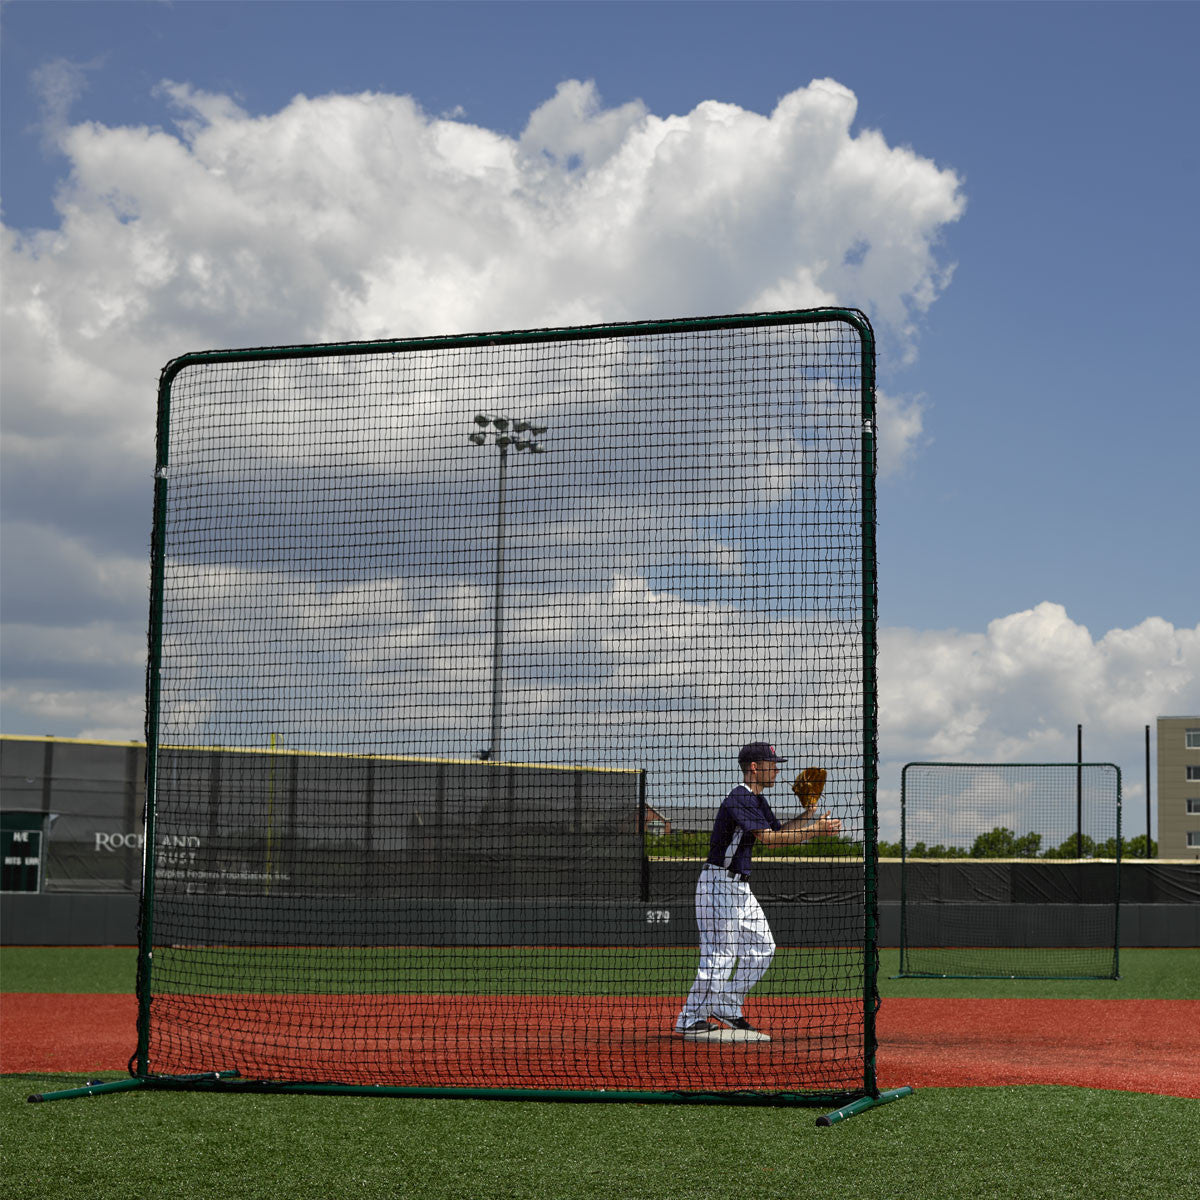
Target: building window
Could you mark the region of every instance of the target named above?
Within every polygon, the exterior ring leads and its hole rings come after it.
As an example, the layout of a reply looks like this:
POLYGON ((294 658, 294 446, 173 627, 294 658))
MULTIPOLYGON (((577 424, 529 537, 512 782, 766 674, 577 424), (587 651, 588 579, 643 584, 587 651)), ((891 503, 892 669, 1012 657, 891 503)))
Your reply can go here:
POLYGON ((1200 781, 1200 766, 1186 766, 1186 777, 1189 782, 1194 781, 1200 781))
POLYGON ((1200 848, 1200 831, 1189 831, 1187 835, 1187 844, 1188 848, 1200 848))
POLYGON ((1195 815, 1200 814, 1200 798, 1187 798, 1187 813, 1190 815, 1195 815))
POLYGON ((1200 729, 1187 729, 1185 732, 1185 746, 1189 749, 1200 749, 1200 729))

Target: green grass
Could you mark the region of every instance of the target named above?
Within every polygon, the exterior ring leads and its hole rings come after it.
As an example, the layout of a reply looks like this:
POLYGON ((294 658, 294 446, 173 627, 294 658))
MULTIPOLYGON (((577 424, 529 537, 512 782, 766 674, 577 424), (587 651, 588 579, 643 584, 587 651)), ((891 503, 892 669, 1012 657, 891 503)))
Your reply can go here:
POLYGON ((75 993, 130 993, 134 991, 137 955, 136 949, 124 947, 38 947, 0 946, 0 992, 75 993))
POLYGON ((885 997, 958 998, 1007 998, 1194 999, 1200 996, 1200 948, 1133 948, 1120 950, 1120 978, 1116 980, 987 980, 891 979, 899 971, 899 951, 894 949, 881 951, 880 992, 885 997))
POLYGON ((639 1200, 710 1200, 714 1197, 809 1199, 900 1196, 971 1200, 987 1197, 1047 1200, 1176 1200, 1200 1192, 1200 1103, 1172 1098, 1065 1088, 929 1089, 826 1130, 815 1127, 813 1110, 673 1106, 376 1099, 138 1092, 36 1105, 25 1104, 26 1093, 78 1083, 58 1076, 0 1078, 0 1135, 5 1195, 31 1200, 68 1196, 250 1200, 421 1197, 425 1200, 639 1200))
MULTIPOLYGON (((0 1076, 0 1194, 24 1200, 79 1195, 140 1200, 183 1194, 195 1200, 326 1200, 419 1197, 425 1200, 708 1200, 714 1197, 803 1200, 905 1196, 950 1200, 1078 1200, 1173 1200, 1200 1193, 1200 1101, 1146 1095, 1056 1087, 929 1089, 826 1130, 814 1127, 817 1110, 724 1107, 206 1094, 145 1091, 30 1105, 27 1094, 80 1086, 82 1076, 0 1076)), ((887 980, 899 965, 896 951, 884 951, 881 986, 885 996, 1032 996, 1193 999, 1200 994, 1200 950, 1124 950, 1120 981, 1087 982, 887 980)), ((127 948, 0 949, 0 986, 4 991, 131 992, 136 954, 127 948)), ((618 952, 558 952, 549 959, 559 971, 580 970, 618 952)), ((513 951, 490 950, 473 962, 499 979, 512 971, 513 951)), ((639 952, 642 968, 655 977, 655 952, 639 952)), ((410 978, 420 978, 420 954, 407 967, 410 978)))
MULTIPOLYGON (((384 950, 208 951, 210 987, 220 991, 230 978, 253 978, 263 992, 313 989, 312 979, 303 977, 317 964, 333 989, 339 976, 349 969, 368 981, 355 986, 360 991, 396 991, 432 990, 490 994, 518 991, 532 994, 553 993, 570 986, 586 994, 681 995, 690 984, 697 954, 691 947, 644 950, 584 949, 530 952, 504 948, 384 950)), ((888 948, 881 953, 880 990, 883 996, 966 998, 1140 998, 1193 999, 1200 995, 1200 949, 1128 949, 1121 952, 1121 979, 1114 981, 944 980, 895 980, 899 952, 888 948)), ((136 952, 129 948, 90 948, 3 947, 0 951, 0 990, 16 992, 125 993, 134 991, 136 952)), ((755 994, 771 995, 814 966, 814 952, 784 949, 755 994)), ((850 975, 855 964, 843 955, 841 969, 850 975)), ((170 969, 171 951, 158 952, 166 970, 170 969)))

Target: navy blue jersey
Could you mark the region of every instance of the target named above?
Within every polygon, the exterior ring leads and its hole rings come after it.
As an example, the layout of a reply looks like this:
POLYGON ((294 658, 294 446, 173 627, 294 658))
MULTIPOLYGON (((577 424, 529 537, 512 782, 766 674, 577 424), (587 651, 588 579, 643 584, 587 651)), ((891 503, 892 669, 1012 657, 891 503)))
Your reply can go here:
POLYGON ((752 848, 756 841, 755 831, 766 829, 779 830, 782 826, 764 797, 755 794, 743 784, 734 788, 722 803, 715 818, 707 861, 714 865, 748 875, 750 871, 752 848))

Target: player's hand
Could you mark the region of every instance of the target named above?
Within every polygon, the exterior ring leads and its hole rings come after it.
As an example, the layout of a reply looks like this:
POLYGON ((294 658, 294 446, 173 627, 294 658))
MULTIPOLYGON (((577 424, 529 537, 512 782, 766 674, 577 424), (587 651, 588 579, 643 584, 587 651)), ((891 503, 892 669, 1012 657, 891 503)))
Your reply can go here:
POLYGON ((840 819, 833 817, 830 811, 826 810, 818 816, 813 818, 808 827, 815 834, 838 834, 842 828, 840 819))

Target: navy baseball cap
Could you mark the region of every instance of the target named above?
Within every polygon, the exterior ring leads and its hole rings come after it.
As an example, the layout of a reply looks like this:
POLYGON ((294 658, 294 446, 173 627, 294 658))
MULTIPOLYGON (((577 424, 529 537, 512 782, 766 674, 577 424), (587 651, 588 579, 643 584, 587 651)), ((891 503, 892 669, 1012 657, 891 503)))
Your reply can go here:
POLYGON ((743 765, 752 762, 775 762, 779 763, 786 762, 786 758, 777 755, 773 746, 765 742, 752 742, 743 747, 738 756, 739 764, 743 765))

